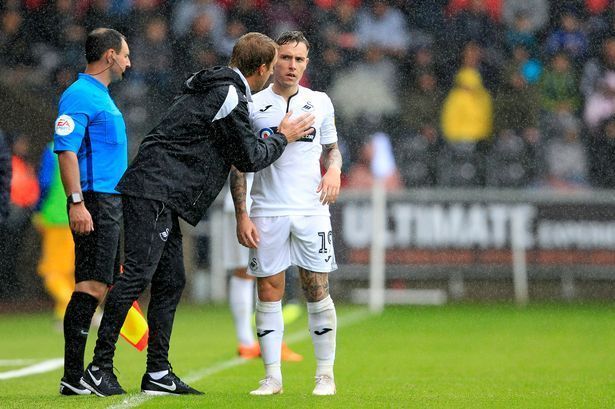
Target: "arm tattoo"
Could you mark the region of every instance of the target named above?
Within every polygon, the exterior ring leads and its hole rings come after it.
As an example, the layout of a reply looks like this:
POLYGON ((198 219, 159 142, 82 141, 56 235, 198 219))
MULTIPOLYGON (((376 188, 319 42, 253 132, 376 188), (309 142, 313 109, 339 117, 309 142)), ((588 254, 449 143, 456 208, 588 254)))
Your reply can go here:
POLYGON ((341 171, 342 167, 342 162, 343 164, 341 153, 338 147, 337 143, 333 143, 329 144, 323 145, 323 151, 322 155, 324 160, 324 166, 326 170, 332 165, 338 167, 341 171))
POLYGON ((241 172, 234 167, 232 167, 230 174, 230 189, 234 204, 236 217, 240 215, 247 212, 246 205, 247 186, 246 181, 245 174, 241 172))
POLYGON ((317 273, 306 270, 302 268, 299 268, 302 288, 307 301, 310 302, 316 302, 326 298, 329 294, 328 274, 324 273, 317 273))

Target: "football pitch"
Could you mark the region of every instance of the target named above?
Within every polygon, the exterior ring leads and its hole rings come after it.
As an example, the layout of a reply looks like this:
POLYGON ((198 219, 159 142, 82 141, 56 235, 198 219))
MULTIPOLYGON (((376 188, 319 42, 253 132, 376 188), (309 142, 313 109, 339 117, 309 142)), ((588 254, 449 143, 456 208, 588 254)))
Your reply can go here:
MULTIPOLYGON (((372 316, 359 307, 338 306, 339 323, 335 374, 338 394, 332 397, 312 397, 314 361, 306 314, 286 328, 285 339, 293 349, 306 357, 301 363, 283 363, 284 395, 254 398, 247 393, 256 388, 263 373, 261 360, 245 361, 235 356, 236 343, 230 314, 225 307, 194 307, 180 304, 173 333, 170 357, 176 373, 193 386, 205 392, 204 396, 178 397, 149 397, 139 393, 140 380, 145 366, 145 352, 138 352, 123 340, 119 340, 115 363, 118 379, 129 394, 119 397, 99 398, 94 396, 62 397, 57 392, 62 370, 54 360, 63 356, 63 337, 52 327, 51 314, 0 315, 0 408, 328 408, 615 408, 615 304, 541 304, 522 309, 503 304, 451 305, 440 307, 390 307, 380 316, 372 316), (36 364, 57 368, 37 374, 26 374, 36 364)), ((91 359, 95 331, 91 331, 85 362, 91 359)))

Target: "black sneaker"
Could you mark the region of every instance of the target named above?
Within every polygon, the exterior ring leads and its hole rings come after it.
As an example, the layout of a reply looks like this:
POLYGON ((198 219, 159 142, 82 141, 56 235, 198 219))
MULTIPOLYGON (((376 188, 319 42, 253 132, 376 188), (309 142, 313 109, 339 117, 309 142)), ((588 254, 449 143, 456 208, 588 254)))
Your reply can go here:
POLYGON ((141 389, 144 394, 155 395, 184 395, 188 394, 195 395, 203 395, 203 393, 191 387, 185 383, 171 371, 159 380, 155 380, 147 373, 142 376, 141 389))
POLYGON ((66 396, 83 395, 90 395, 91 391, 80 384, 80 382, 70 382, 63 377, 60 383, 59 393, 66 396))
POLYGON ((97 367, 90 363, 84 372, 84 373, 80 381, 81 385, 85 387, 98 396, 103 397, 114 395, 118 395, 127 393, 122 388, 112 370, 97 367))

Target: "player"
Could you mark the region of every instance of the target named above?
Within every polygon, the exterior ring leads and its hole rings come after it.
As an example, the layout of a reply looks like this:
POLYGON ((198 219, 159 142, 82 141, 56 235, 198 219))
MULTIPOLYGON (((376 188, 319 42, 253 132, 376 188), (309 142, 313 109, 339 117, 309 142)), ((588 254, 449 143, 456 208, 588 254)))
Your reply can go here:
POLYGON ((311 133, 288 148, 276 162, 255 174, 251 195, 253 201, 249 218, 245 207, 246 189, 243 175, 233 169, 231 175, 231 188, 236 207, 239 241, 250 249, 249 273, 257 277, 256 327, 265 369, 265 377, 251 395, 273 395, 283 392, 280 359, 284 327, 281 302, 284 293, 285 271, 292 264, 299 268, 302 287, 307 300, 308 318, 317 363, 314 395, 332 395, 336 393, 333 370, 336 342, 336 311, 328 290, 328 273, 337 269, 332 242, 332 233, 328 205, 335 202, 339 192, 342 159, 338 148, 333 106, 327 95, 298 85, 308 64, 309 42, 300 31, 285 32, 278 38, 279 52, 273 76, 273 84, 255 96, 251 122, 259 137, 266 138, 277 131, 275 126, 286 113, 313 113, 316 119, 311 133), (321 178, 320 157, 327 172, 321 178))
MULTIPOLYGON (((245 359, 254 359, 260 357, 260 344, 255 340, 252 322, 254 307, 254 284, 255 278, 247 273, 247 264, 249 257, 248 249, 237 242, 235 212, 230 189, 226 194, 223 207, 224 213, 224 228, 223 232, 224 248, 224 259, 225 269, 232 272, 229 284, 229 302, 238 341, 238 355, 245 359)), ((291 350, 286 343, 282 343, 282 361, 298 362, 303 360, 303 356, 291 350)), ((298 306, 294 304, 284 307, 284 320, 286 325, 298 318, 301 313, 298 306)), ((245 173, 247 192, 249 192, 253 181, 253 173, 245 173)), ((250 208, 251 202, 249 195, 246 195, 246 209, 250 208)))

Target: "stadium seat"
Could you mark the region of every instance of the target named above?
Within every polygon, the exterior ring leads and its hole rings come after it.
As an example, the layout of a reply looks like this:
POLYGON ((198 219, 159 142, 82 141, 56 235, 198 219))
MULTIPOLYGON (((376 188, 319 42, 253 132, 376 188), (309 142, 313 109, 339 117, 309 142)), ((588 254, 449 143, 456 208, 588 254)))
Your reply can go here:
POLYGON ((525 164, 527 156, 527 151, 525 142, 521 137, 512 132, 508 132, 501 135, 496 139, 489 152, 486 159, 486 182, 488 186, 501 187, 523 187, 527 185, 529 181, 529 174, 525 164))
POLYGON ((437 162, 437 172, 439 185, 450 187, 470 187, 482 185, 483 178, 484 158, 478 143, 448 143, 443 146, 437 162))
POLYGON ((401 176, 407 187, 416 187, 433 186, 435 183, 435 165, 438 153, 437 143, 431 143, 423 136, 419 134, 411 137, 401 138, 395 149, 396 160, 401 176))

